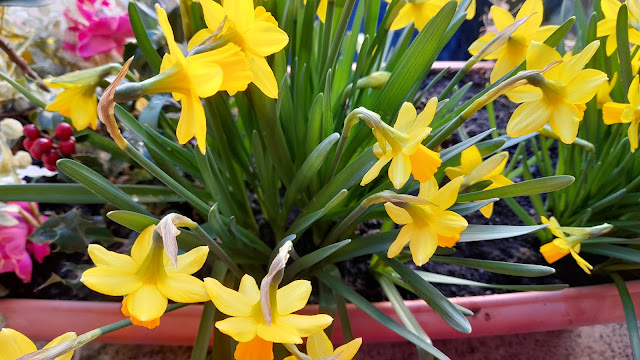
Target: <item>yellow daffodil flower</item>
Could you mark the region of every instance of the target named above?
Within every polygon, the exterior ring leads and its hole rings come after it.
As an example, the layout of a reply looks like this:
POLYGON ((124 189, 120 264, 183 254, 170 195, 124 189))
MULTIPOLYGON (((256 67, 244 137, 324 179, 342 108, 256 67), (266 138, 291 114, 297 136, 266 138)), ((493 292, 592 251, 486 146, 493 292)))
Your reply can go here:
POLYGON ((165 36, 169 49, 169 53, 164 55, 161 66, 160 74, 142 83, 146 85, 146 93, 155 93, 170 92, 176 101, 181 101, 182 111, 177 127, 176 134, 180 144, 184 144, 195 136, 201 153, 205 153, 206 147, 206 116, 200 99, 212 96, 219 91, 237 92, 245 89, 251 80, 248 61, 239 47, 233 44, 228 44, 218 49, 186 57, 175 42, 172 30, 165 11, 160 6, 156 5, 158 20, 165 36))
POLYGON ((588 228, 572 227, 561 227, 555 216, 547 219, 544 215, 541 219, 543 224, 549 224, 548 228, 556 238, 552 241, 542 246, 540 250, 546 261, 551 264, 557 261, 570 253, 578 265, 589 275, 593 267, 579 255, 582 242, 593 236, 598 236, 610 231, 613 227, 609 224, 604 224, 588 228), (569 234, 568 238, 565 234, 569 234))
POLYGON ((600 110, 604 104, 608 102, 612 102, 613 101, 610 95, 611 92, 615 86, 617 81, 618 74, 614 73, 612 78, 610 81, 606 81, 598 90, 596 97, 597 101, 597 106, 600 110))
MULTIPOLYGON (((358 351, 362 343, 362 338, 357 338, 339 347, 334 350, 333 345, 323 330, 308 337, 306 346, 307 350, 307 355, 313 360, 329 359, 340 360, 352 360, 358 351)), ((296 356, 289 356, 283 360, 296 360, 296 356)))
MULTIPOLYGON (((411 1, 407 2, 403 5, 397 5, 402 7, 393 21, 390 27, 390 30, 397 30, 407 26, 413 22, 418 31, 422 30, 427 23, 441 10, 448 1, 449 0, 424 0, 420 1, 411 1)), ((390 0, 385 0, 390 3, 390 0)))
POLYGON ((95 93, 97 84, 92 84, 80 85, 72 83, 51 82, 49 79, 44 81, 50 88, 64 88, 65 90, 59 94, 44 108, 49 111, 57 111, 62 115, 70 118, 75 129, 78 130, 83 130, 90 126, 94 131, 97 127, 97 99, 95 93))
POLYGON ((139 236, 132 247, 130 256, 109 251, 99 245, 93 244, 89 245, 88 250, 89 255, 96 266, 84 272, 81 281, 89 288, 97 292, 112 296, 126 296, 123 301, 122 311, 124 315, 130 317, 133 324, 146 327, 151 329, 159 325, 160 318, 164 313, 168 304, 168 300, 185 303, 194 303, 208 301, 209 297, 206 292, 202 281, 191 275, 200 269, 206 260, 209 250, 207 246, 200 246, 182 255, 177 256, 177 267, 172 266, 161 242, 153 238, 156 225, 148 226, 139 236))
POLYGON ((631 58, 631 62, 632 74, 638 74, 638 73, 640 69, 640 51, 637 51, 638 46, 636 44, 631 50, 631 55, 635 54, 636 55, 631 58))
POLYGON ((437 182, 434 178, 421 184, 418 197, 429 201, 433 204, 399 203, 386 202, 385 207, 387 213, 396 224, 404 225, 397 237, 388 250, 388 257, 392 258, 398 255, 409 242, 414 263, 419 266, 425 264, 435 252, 438 246, 451 247, 460 239, 460 234, 468 225, 467 221, 457 213, 446 210, 454 204, 463 181, 463 177, 457 177, 439 189, 437 182))
MULTIPOLYGON (((326 15, 328 3, 328 0, 320 0, 317 10, 316 14, 322 23, 325 23, 326 19, 326 15)), ((307 1, 308 0, 304 0, 303 2, 306 6, 307 1)))
MULTIPOLYGON (((528 49, 532 41, 542 42, 548 38, 559 26, 541 26, 543 18, 543 4, 542 0, 526 0, 514 18, 508 11, 501 7, 497 6, 492 6, 490 12, 497 29, 498 33, 518 20, 529 17, 509 38, 507 43, 484 58, 487 59, 497 59, 490 77, 490 82, 494 83, 508 73, 521 64, 526 58, 528 49)), ((496 36, 496 33, 487 33, 474 42, 469 48, 469 52, 473 55, 477 53, 496 36)))
MULTIPOLYGON (((482 155, 475 145, 464 150, 461 154, 461 165, 456 167, 449 167, 445 169, 446 175, 451 179, 463 177, 462 188, 468 187, 482 181, 489 180, 493 182, 484 190, 497 188, 508 185, 513 184, 513 182, 502 174, 509 157, 508 152, 505 151, 494 155, 482 162, 482 155)), ((480 212, 487 218, 491 217, 493 210, 493 202, 480 209, 480 212)))
POLYGON ((423 182, 428 181, 435 173, 441 164, 440 155, 422 145, 422 141, 428 136, 431 130, 429 126, 434 117, 437 105, 437 98, 431 98, 419 116, 413 104, 406 102, 402 105, 394 127, 392 127, 382 121, 373 122, 365 120, 372 129, 374 135, 378 141, 373 149, 374 153, 379 159, 363 178, 360 185, 365 185, 375 179, 386 164, 391 161, 388 173, 391 181, 396 189, 400 189, 408 180, 412 173, 416 180, 423 182))
MULTIPOLYGON (((604 15, 604 19, 599 21, 597 25, 597 37, 606 37, 606 52, 607 56, 611 56, 617 48, 617 19, 619 10, 622 4, 619 0, 601 0, 601 8, 604 15)), ((637 29, 640 25, 640 3, 636 0, 627 1, 628 11, 628 36, 630 44, 640 44, 640 33, 637 29)))
MULTIPOLYGON (((8 328, 4 328, 0 330, 0 360, 15 360, 27 354, 37 351, 36 345, 27 337, 18 331, 8 328)), ((52 340, 52 341, 43 348, 46 349, 74 339, 77 337, 76 332, 68 332, 52 340)), ((72 360, 73 351, 55 358, 54 360, 72 360)))
POLYGON ((216 322, 215 326, 222 332, 230 336, 240 343, 246 343, 258 337, 266 341, 274 343, 297 344, 302 343, 302 339, 324 329, 331 324, 332 320, 330 316, 322 314, 309 316, 292 314, 305 306, 312 291, 311 282, 304 280, 297 280, 277 290, 277 306, 271 310, 271 325, 267 325, 261 306, 261 293, 254 278, 249 275, 244 275, 241 280, 239 290, 235 291, 227 288, 214 278, 205 278, 206 290, 217 309, 230 317, 224 320, 216 322))
POLYGON ((629 123, 628 133, 628 137, 630 144, 631 151, 635 152, 638 147, 638 129, 640 122, 640 86, 639 77, 637 74, 632 82, 628 91, 628 96, 629 104, 624 104, 612 102, 608 102, 603 105, 603 119, 605 124, 609 125, 619 123, 629 123))
POLYGON ((195 34, 189 42, 189 51, 195 47, 215 32, 226 17, 224 28, 220 37, 227 38, 233 43, 240 47, 245 54, 248 61, 251 74, 251 81, 266 95, 271 98, 278 98, 278 84, 274 74, 265 58, 283 49, 289 42, 288 34, 279 28, 276 19, 260 5, 254 9, 253 0, 223 0, 221 5, 211 0, 201 0, 200 2, 203 8, 205 20, 208 27, 195 34))
POLYGON ((539 70, 544 69, 551 64, 551 68, 543 72, 544 81, 538 84, 520 86, 506 93, 511 101, 522 104, 514 111, 507 125, 507 134, 512 137, 517 137, 537 131, 549 123, 553 132, 558 135, 562 142, 569 144, 574 142, 578 131, 579 124, 583 117, 586 103, 594 97, 600 88, 607 80, 606 74, 596 69, 583 69, 595 53, 599 46, 599 41, 595 41, 590 44, 581 52, 564 61, 556 50, 545 44, 533 41, 529 47, 526 58, 527 70, 539 70))

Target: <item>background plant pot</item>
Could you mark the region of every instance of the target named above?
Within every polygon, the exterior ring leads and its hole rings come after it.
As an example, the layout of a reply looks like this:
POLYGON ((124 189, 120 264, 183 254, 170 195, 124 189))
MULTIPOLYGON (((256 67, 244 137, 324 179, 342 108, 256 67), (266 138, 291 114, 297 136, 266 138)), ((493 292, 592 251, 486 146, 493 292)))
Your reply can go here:
MULTIPOLYGON (((475 315, 469 319, 474 331, 468 335, 460 333, 449 326, 420 299, 406 302, 418 321, 425 327, 430 337, 438 339, 509 334, 545 331, 624 321, 622 306, 614 284, 572 288, 554 292, 529 292, 455 298, 451 300, 473 311, 475 315)), ((17 330, 37 341, 48 341, 67 331, 84 332, 123 319, 120 309, 120 303, 49 300, 34 300, 9 299, 0 301, 0 313, 7 318, 6 326, 17 330)), ((202 309, 202 305, 193 305, 175 311, 163 316, 159 327, 153 330, 137 327, 131 327, 100 337, 99 342, 176 345, 192 345, 195 339, 202 309)), ((404 341, 401 337, 381 325, 355 306, 349 305, 349 313, 355 336, 363 338, 365 342, 381 342, 404 341)), ((640 279, 626 283, 636 306, 640 306, 640 279)), ((390 303, 382 302, 375 305, 387 314, 397 319, 390 303)), ((344 341, 337 321, 333 337, 337 344, 344 341)), ((317 313, 317 306, 307 306, 302 312, 317 313)))

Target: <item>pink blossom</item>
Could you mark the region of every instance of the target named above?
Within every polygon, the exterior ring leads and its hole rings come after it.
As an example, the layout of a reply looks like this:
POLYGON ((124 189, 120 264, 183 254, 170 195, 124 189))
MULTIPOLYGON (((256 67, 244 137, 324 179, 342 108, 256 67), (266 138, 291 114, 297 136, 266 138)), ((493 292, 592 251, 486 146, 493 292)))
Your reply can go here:
MULTIPOLYGON (((25 283, 31 282, 32 267, 31 253, 40 264, 50 253, 49 244, 38 244, 28 240, 28 236, 35 231, 35 227, 30 224, 20 213, 8 213, 18 221, 18 224, 14 226, 0 226, 0 273, 13 272, 25 283)), ((9 203, 20 206, 26 212, 35 218, 36 215, 32 213, 28 203, 24 202, 9 203)), ((47 218, 41 215, 41 221, 45 221, 47 218)))
POLYGON ((63 44, 65 49, 71 51, 84 58, 88 58, 98 54, 112 53, 113 52, 122 55, 123 49, 127 39, 134 36, 129 20, 128 14, 117 14, 112 10, 107 0, 76 0, 76 6, 83 19, 77 19, 72 16, 69 11, 65 12, 65 17, 72 23, 67 29, 75 35, 73 41, 67 41, 63 44))

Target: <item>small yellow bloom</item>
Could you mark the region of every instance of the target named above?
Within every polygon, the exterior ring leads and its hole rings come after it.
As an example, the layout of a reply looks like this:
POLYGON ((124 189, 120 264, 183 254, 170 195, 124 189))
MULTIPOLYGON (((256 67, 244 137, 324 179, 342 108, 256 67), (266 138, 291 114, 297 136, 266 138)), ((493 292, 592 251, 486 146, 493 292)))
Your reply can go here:
MULTIPOLYGON (((224 29, 220 37, 227 38, 242 49, 248 61, 251 74, 251 80, 267 97, 278 98, 278 84, 274 74, 265 58, 283 49, 289 42, 288 34, 279 28, 276 19, 260 5, 254 9, 253 0, 223 0, 221 5, 211 0, 201 0, 200 2, 203 7, 205 19, 208 28, 201 30, 193 36, 188 45, 190 51, 194 48, 217 30, 219 26, 226 17, 224 29)), ((244 89, 232 89, 231 94, 244 89)))
POLYGON ((49 111, 57 111, 62 115, 70 118, 75 129, 82 130, 90 126, 94 131, 97 127, 97 99, 95 93, 97 84, 91 84, 81 85, 70 83, 51 82, 49 79, 44 81, 50 88, 64 88, 65 90, 59 94, 44 108, 49 111))
POLYGON ((545 44, 533 41, 529 47, 526 58, 527 70, 541 70, 553 63, 557 64, 543 73, 544 80, 541 84, 520 86, 510 91, 506 94, 512 102, 523 103, 514 111, 507 126, 507 134, 512 137, 517 137, 537 131, 549 123, 553 132, 560 137, 561 141, 567 144, 573 143, 578 131, 579 124, 583 117, 586 103, 594 97, 600 88, 607 80, 606 74, 596 69, 583 69, 595 53, 599 46, 599 41, 595 41, 590 44, 581 52, 564 61, 556 50, 545 44))
MULTIPOLYGON (((484 58, 489 59, 497 59, 491 74, 490 79, 491 84, 495 82, 518 66, 526 59, 528 49, 532 41, 542 42, 548 38, 559 26, 541 26, 543 18, 543 4, 542 0, 526 0, 514 19, 510 12, 499 6, 492 6, 490 12, 498 32, 519 20, 530 16, 509 38, 505 45, 504 45, 484 58)), ((497 33, 487 33, 474 42, 468 49, 473 56, 480 51, 485 45, 495 37, 497 33)))
POLYGON ((419 266, 425 264, 435 252, 438 246, 451 247, 460 239, 460 234, 468 225, 467 221, 457 213, 447 210, 455 203, 460 188, 463 181, 463 177, 457 177, 439 189, 436 181, 433 177, 428 181, 421 184, 418 197, 429 201, 433 204, 400 203, 399 206, 391 202, 384 203, 387 213, 396 224, 404 225, 397 238, 390 247, 388 251, 388 257, 392 258, 398 255, 409 242, 414 263, 419 266))
POLYGON ((240 283, 239 290, 235 291, 227 288, 214 278, 208 278, 204 279, 207 292, 217 309, 230 317, 224 320, 216 322, 215 326, 223 333, 230 336, 240 343, 250 342, 257 336, 268 342, 291 344, 297 344, 302 343, 302 339, 324 329, 332 323, 332 317, 324 314, 310 316, 291 314, 305 307, 312 290, 311 283, 305 280, 297 280, 277 290, 277 305, 271 309, 271 325, 267 324, 261 305, 261 292, 256 283, 255 279, 249 275, 244 275, 240 283))
MULTIPOLYGON (((619 10, 622 4, 619 0, 601 0, 601 8, 604 15, 604 19, 599 21, 597 25, 597 37, 607 37, 606 42, 606 52, 607 56, 611 56, 617 48, 617 19, 619 10)), ((628 11, 628 32, 629 42, 632 44, 640 44, 640 33, 637 29, 640 25, 640 3, 636 0, 627 1, 628 11)))
MULTIPOLYGON (((37 351, 35 344, 31 340, 21 333, 15 330, 8 328, 4 328, 0 330, 0 360, 15 360, 27 354, 37 351)), ((42 349, 46 349, 74 339, 77 337, 76 332, 67 332, 53 340, 42 349)), ((73 351, 55 358, 54 360, 72 360, 73 351)))
POLYGON ((555 217, 547 219, 544 215, 541 219, 543 224, 549 224, 549 229, 556 238, 551 242, 544 245, 540 248, 540 251, 548 263, 553 263, 570 253, 579 266, 589 275, 593 267, 577 254, 579 254, 582 241, 588 239, 589 235, 587 230, 576 228, 562 228, 555 217), (566 237, 564 232, 575 236, 566 237))
MULTIPOLYGON (((316 13, 318 17, 322 23, 325 23, 326 19, 326 15, 328 3, 328 0, 320 0, 316 13)), ((304 4, 306 5, 307 1, 308 0, 303 0, 304 4)))
MULTIPOLYGON (((413 22, 418 31, 422 30, 427 23, 441 10, 448 1, 449 0, 423 0, 421 1, 410 1, 405 3, 400 10, 391 25, 390 30, 397 30, 405 27, 413 22)), ((390 0, 385 0, 390 3, 390 0)))
MULTIPOLYGON (((445 173, 450 179, 454 179, 463 176, 462 188, 468 187, 482 181, 489 180, 493 183, 484 189, 493 189, 512 184, 514 183, 502 174, 509 157, 508 152, 502 152, 494 155, 484 161, 478 148, 475 145, 464 150, 461 154, 461 165, 457 167, 449 167, 445 169, 445 173)), ((491 217, 493 210, 493 202, 480 209, 480 212, 487 218, 491 217)))
MULTIPOLYGON (((339 347, 334 350, 333 346, 331 342, 324 331, 321 331, 310 336, 307 340, 307 355, 313 360, 329 359, 340 360, 351 360, 354 358, 362 343, 362 338, 357 338, 339 347)), ((289 356, 283 360, 296 360, 296 356, 289 356)))
POLYGON ((437 105, 437 98, 431 98, 419 116, 413 104, 406 102, 402 105, 394 127, 392 127, 382 121, 372 122, 368 120, 367 125, 371 127, 374 135, 378 141, 373 148, 374 153, 379 159, 363 177, 360 185, 365 185, 375 179, 386 164, 391 161, 388 173, 391 181, 396 189, 400 189, 409 179, 412 173, 416 180, 423 182, 428 181, 434 175, 441 163, 440 154, 425 147, 422 142, 430 133, 431 129, 429 125, 433 119, 437 105))
POLYGON ((170 92, 176 101, 181 101, 182 111, 175 134, 182 145, 195 136, 201 153, 205 153, 206 147, 206 117, 200 98, 206 98, 224 90, 231 92, 244 90, 251 81, 251 74, 249 70, 249 64, 244 54, 239 47, 233 44, 227 44, 221 48, 187 57, 186 58, 176 43, 165 10, 156 4, 158 20, 165 36, 170 52, 164 55, 159 75, 145 81, 148 85, 146 93, 155 93, 170 92))
POLYGON ((161 241, 154 240, 155 224, 148 227, 139 235, 132 248, 130 256, 109 251, 99 245, 93 244, 89 245, 88 251, 89 255, 96 266, 84 272, 81 281, 88 287, 97 292, 112 296, 124 296, 122 311, 124 315, 129 317, 134 324, 151 328, 158 326, 160 318, 165 312, 169 299, 176 302, 193 303, 208 301, 209 297, 206 292, 202 281, 191 275, 200 269, 206 260, 209 250, 207 246, 201 246, 177 257, 177 268, 172 265, 165 251, 161 241))
POLYGON ((639 77, 637 74, 630 86, 627 97, 630 103, 628 104, 624 104, 612 102, 608 102, 603 105, 603 119, 605 124, 609 125, 619 123, 629 123, 628 133, 628 137, 630 144, 631 151, 635 152, 638 147, 638 129, 640 122, 640 86, 639 77))

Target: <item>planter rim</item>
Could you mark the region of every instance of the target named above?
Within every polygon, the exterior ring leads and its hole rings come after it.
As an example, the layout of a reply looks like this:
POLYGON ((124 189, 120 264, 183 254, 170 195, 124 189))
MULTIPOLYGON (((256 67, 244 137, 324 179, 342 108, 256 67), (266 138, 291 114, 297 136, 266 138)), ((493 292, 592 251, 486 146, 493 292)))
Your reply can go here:
MULTIPOLYGON (((619 296, 614 284, 598 285, 572 288, 551 292, 526 292, 452 298, 451 301, 473 311, 474 315, 468 318, 474 331, 468 335, 456 331, 447 324, 423 300, 410 300, 405 302, 416 318, 432 339, 440 339, 511 334, 546 331, 624 321, 624 314, 619 296)), ((7 317, 7 326, 22 332, 34 341, 48 341, 67 331, 75 331, 79 334, 122 319, 119 302, 100 302, 61 300, 5 299, 0 301, 0 313, 7 317)), ((192 305, 164 315, 158 328, 151 330, 134 326, 100 337, 99 342, 177 345, 191 345, 195 339, 203 305, 192 305), (174 329, 186 329, 177 333, 174 329)), ((374 320, 353 304, 347 304, 354 334, 367 342, 384 342, 403 341, 405 340, 374 320)), ((626 282, 635 306, 640 306, 640 280, 626 282)), ((377 308, 398 321, 392 305, 388 302, 374 303, 377 308)), ((340 325, 336 320, 332 338, 337 343, 344 342, 340 325)), ((309 314, 317 313, 319 305, 309 305, 300 312, 309 314)))

